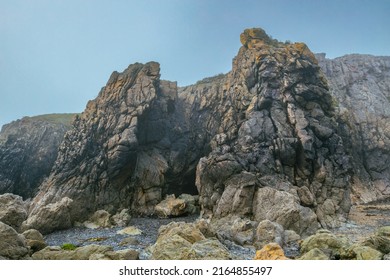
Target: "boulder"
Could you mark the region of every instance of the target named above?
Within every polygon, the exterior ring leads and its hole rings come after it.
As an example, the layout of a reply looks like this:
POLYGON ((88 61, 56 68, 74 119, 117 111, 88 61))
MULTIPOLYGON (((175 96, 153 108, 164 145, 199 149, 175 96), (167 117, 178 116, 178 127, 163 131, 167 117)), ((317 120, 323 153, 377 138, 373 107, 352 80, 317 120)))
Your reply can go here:
POLYGON ((329 260, 328 256, 321 251, 321 250, 317 248, 314 248, 304 254, 298 259, 300 260, 329 260))
POLYGON ((112 225, 110 217, 111 216, 107 211, 103 210, 97 210, 89 219, 89 220, 85 222, 85 225, 90 228, 97 228, 101 227, 104 228, 111 227, 112 225))
POLYGON ((22 229, 25 230, 33 228, 39 230, 42 234, 46 234, 50 233, 55 230, 71 228, 72 222, 70 218, 71 205, 73 201, 67 197, 63 197, 59 202, 49 204, 39 208, 29 216, 27 220, 22 224, 22 229))
POLYGON ((221 218, 215 218, 210 221, 209 228, 210 232, 220 240, 227 240, 232 241, 240 245, 249 245, 253 244, 257 222, 255 222, 246 218, 242 218, 237 216, 228 216, 221 218))
POLYGON ((194 260, 228 260, 232 258, 229 252, 225 246, 220 242, 216 239, 204 239, 193 243, 189 250, 183 255, 183 259, 194 260))
POLYGON ((20 196, 8 193, 0 195, 0 221, 12 227, 18 231, 23 221, 27 220, 27 212, 25 204, 20 196))
POLYGON ((114 226, 125 227, 128 225, 131 219, 131 217, 128 209, 122 209, 121 211, 111 217, 111 222, 114 226))
POLYGON ((199 196, 197 195, 184 194, 180 194, 178 198, 179 199, 184 200, 186 206, 185 211, 186 213, 190 215, 194 214, 199 213, 200 208, 199 205, 199 196))
POLYGON ((364 241, 363 241, 361 245, 366 246, 368 246, 381 252, 384 254, 389 254, 390 252, 390 226, 387 226, 379 228, 375 234, 369 237, 364 241))
POLYGON ((353 259, 362 260, 381 260, 384 254, 379 251, 367 246, 363 246, 359 244, 354 244, 348 249, 348 253, 353 259))
POLYGON ((22 234, 25 238, 27 246, 29 246, 30 247, 32 252, 36 252, 40 250, 41 250, 47 246, 42 234, 38 231, 34 229, 30 229, 22 233, 22 234))
POLYGON ((284 254, 284 252, 280 245, 276 243, 270 243, 266 245, 260 250, 256 251, 256 254, 254 260, 288 260, 288 259, 284 254))
POLYGON ((172 217, 181 216, 187 213, 186 210, 186 205, 185 200, 181 199, 175 197, 175 195, 169 195, 165 199, 155 206, 155 214, 161 218, 165 218, 172 217))
POLYGON ((301 254, 305 254, 311 250, 315 248, 319 249, 330 259, 338 259, 342 258, 347 255, 347 250, 350 245, 346 239, 338 237, 327 230, 319 230, 316 234, 309 237, 304 240, 301 245, 301 254))
POLYGON ((254 211, 254 216, 256 221, 268 220, 280 224, 285 229, 293 230, 299 234, 306 234, 314 233, 318 227, 317 216, 310 208, 300 205, 298 197, 286 191, 281 191, 268 187, 260 188, 255 194, 254 198, 255 202, 254 211))
POLYGON ((29 249, 26 244, 25 239, 23 235, 17 233, 13 228, 6 224, 0 221, 0 258, 13 260, 24 259, 29 259, 29 249))
POLYGON ((262 220, 258 225, 256 229, 255 244, 256 249, 260 249, 264 246, 269 243, 276 243, 280 245, 281 246, 283 246, 284 242, 284 230, 282 226, 277 223, 269 221, 270 220, 262 220))
POLYGON ((217 239, 206 239, 199 229, 193 224, 185 223, 177 223, 173 222, 160 228, 158 238, 155 244, 152 246, 151 259, 168 260, 202 259, 230 259, 231 257, 229 252, 217 239))

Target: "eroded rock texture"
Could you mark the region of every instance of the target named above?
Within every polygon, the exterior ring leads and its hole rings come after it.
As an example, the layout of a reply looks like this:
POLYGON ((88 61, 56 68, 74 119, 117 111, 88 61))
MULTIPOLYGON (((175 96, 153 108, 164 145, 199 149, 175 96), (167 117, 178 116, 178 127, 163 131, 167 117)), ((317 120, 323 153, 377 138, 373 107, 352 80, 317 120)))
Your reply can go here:
POLYGON ((343 139, 351 156, 354 172, 352 177, 353 197, 357 202, 367 202, 388 197, 390 193, 390 57, 377 57, 369 55, 348 55, 334 59, 326 59, 324 54, 319 54, 317 58, 328 80, 333 94, 336 98, 338 103, 339 118, 346 124, 342 128, 343 139))
POLYGON ((85 111, 73 123, 73 129, 69 131, 59 149, 59 155, 50 177, 42 186, 39 194, 35 197, 27 226, 32 227, 40 226, 32 221, 39 220, 39 209, 46 205, 54 203, 64 197, 69 197, 72 201, 69 207, 71 221, 84 220, 90 214, 99 209, 104 209, 113 214, 121 209, 128 208, 145 215, 153 213, 155 205, 162 200, 167 193, 181 194, 186 191, 188 183, 192 188, 192 192, 196 191, 194 185, 196 157, 187 156, 188 150, 183 122, 182 110, 178 107, 176 82, 160 81, 159 64, 154 62, 131 65, 122 73, 114 72, 95 100, 89 102, 85 111), (187 174, 189 164, 193 165, 192 171, 187 174))
POLYGON ((57 157, 57 151, 65 133, 70 128, 70 124, 73 114, 54 114, 32 117, 26 117, 3 126, 0 135, 0 194, 5 193, 13 193, 21 196, 25 199, 33 197, 37 193, 37 189, 42 182, 50 173, 52 167, 57 157))
MULTIPOLYGON (((319 226, 333 227, 346 218, 351 202, 351 186, 356 186, 358 180, 373 182, 362 197, 376 198, 381 195, 370 196, 371 189, 386 195, 388 175, 387 143, 381 135, 387 135, 385 119, 376 118, 377 126, 372 127, 366 113, 348 111, 362 108, 365 99, 352 100, 355 95, 348 97, 349 87, 353 87, 331 71, 326 72, 331 81, 332 93, 316 58, 303 43, 286 44, 270 39, 262 29, 245 30, 240 38, 243 45, 234 59, 232 71, 227 74, 205 79, 192 86, 177 88, 176 83, 159 80, 159 63, 132 64, 122 73, 114 72, 95 100, 89 102, 85 111, 75 121, 60 147, 57 161, 49 178, 41 186, 41 190, 33 201, 26 227, 39 228, 44 227, 33 221, 40 221, 41 209, 51 209, 66 197, 66 217, 68 222, 83 221, 97 210, 104 209, 112 215, 125 208, 140 214, 153 214, 156 205, 169 194, 179 195, 183 193, 198 194, 202 215, 212 220, 234 217, 256 224, 265 220, 279 224, 285 229, 305 236, 315 232, 319 226), (375 155, 380 155, 384 163, 375 162, 375 155), (377 141, 368 141, 377 134, 377 141), (360 150, 368 146, 367 153, 360 150)), ((321 58, 323 69, 342 67, 321 58)), ((389 87, 378 80, 381 90, 389 87)), ((246 232, 250 229, 243 226, 241 231, 246 232)), ((380 63, 377 69, 386 69, 380 63)), ((373 97, 366 93, 368 100, 373 97)))

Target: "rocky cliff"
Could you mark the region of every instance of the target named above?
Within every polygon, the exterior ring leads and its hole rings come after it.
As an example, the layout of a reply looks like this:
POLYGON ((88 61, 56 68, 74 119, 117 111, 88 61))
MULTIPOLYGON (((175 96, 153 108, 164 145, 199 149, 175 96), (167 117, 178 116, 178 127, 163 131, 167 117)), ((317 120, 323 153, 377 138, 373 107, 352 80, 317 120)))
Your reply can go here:
POLYGON ((37 192, 38 187, 49 174, 54 163, 57 157, 57 151, 65 133, 69 128, 73 114, 54 114, 31 117, 26 117, 3 126, 0 135, 0 194, 5 193, 12 193, 20 195, 25 199, 33 197, 37 192))
POLYGON ((346 124, 342 128, 342 136, 352 160, 352 164, 354 172, 351 180, 353 189, 353 202, 368 202, 383 199, 390 195, 390 94, 390 57, 377 57, 369 55, 348 55, 334 59, 326 59, 324 54, 318 54, 317 59, 327 78, 333 95, 337 100, 338 114, 341 121, 346 124))
MULTIPOLYGON (((358 183, 371 182, 364 197, 374 190, 382 191, 384 182, 390 178, 387 174, 388 165, 375 162, 375 154, 387 149, 379 136, 377 142, 371 143, 363 131, 357 132, 362 125, 351 122, 356 106, 343 97, 354 84, 344 84, 346 80, 337 81, 338 73, 325 70, 331 82, 327 82, 316 58, 304 43, 282 43, 271 39, 262 29, 248 29, 240 37, 242 46, 234 59, 231 73, 203 80, 192 86, 177 88, 176 83, 160 80, 159 63, 132 64, 122 73, 114 72, 95 100, 89 102, 86 109, 76 120, 60 146, 57 160, 49 177, 41 186, 40 191, 32 202, 29 217, 24 226, 40 229, 43 233, 70 226, 73 222, 86 220, 95 210, 104 209, 113 214, 127 208, 138 214, 153 214, 155 205, 168 194, 199 193, 202 216, 211 220, 235 221, 233 226, 249 233, 260 222, 266 220, 303 235, 313 233, 319 226, 332 227, 345 219, 351 206, 351 192, 357 193, 362 187, 355 187, 358 183), (372 144, 372 149, 365 153, 358 149, 372 144), (45 218, 50 216, 47 220, 64 221, 50 225, 45 218), (364 166, 364 173, 357 173, 364 166)), ((336 69, 338 64, 320 58, 320 65, 325 69, 336 69)), ((378 116, 376 129, 382 129, 382 120, 378 116)), ((386 90, 386 83, 379 90, 386 90)), ((380 135, 373 130, 371 135, 380 135)))

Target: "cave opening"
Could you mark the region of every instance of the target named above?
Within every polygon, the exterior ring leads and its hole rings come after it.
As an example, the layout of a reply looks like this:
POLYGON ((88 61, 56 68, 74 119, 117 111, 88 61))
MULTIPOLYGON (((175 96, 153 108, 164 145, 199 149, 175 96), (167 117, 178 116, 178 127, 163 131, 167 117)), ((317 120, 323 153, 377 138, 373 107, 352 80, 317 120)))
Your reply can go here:
POLYGON ((182 194, 198 195, 199 194, 197 188, 195 184, 196 174, 194 169, 193 171, 189 172, 181 177, 180 180, 176 180, 170 184, 170 185, 167 190, 167 194, 174 194, 176 198, 182 194))

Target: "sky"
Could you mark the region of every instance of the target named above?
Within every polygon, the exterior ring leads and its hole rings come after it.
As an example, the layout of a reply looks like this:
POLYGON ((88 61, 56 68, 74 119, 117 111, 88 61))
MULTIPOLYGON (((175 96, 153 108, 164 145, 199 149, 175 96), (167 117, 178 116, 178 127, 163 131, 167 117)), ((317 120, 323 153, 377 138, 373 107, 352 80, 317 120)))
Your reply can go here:
POLYGON ((83 0, 0 0, 0 126, 21 117, 52 113, 82 112, 89 100, 95 98, 113 71, 123 71, 130 63, 156 61, 161 65, 161 79, 177 81, 179 86, 191 84, 206 77, 230 71, 232 60, 240 47, 239 35, 246 28, 261 27, 272 37, 281 41, 305 42, 313 52, 324 52, 331 58, 353 53, 380 55, 390 55, 390 0, 235 0, 83 0))

